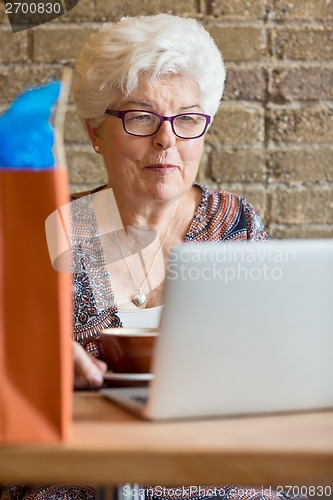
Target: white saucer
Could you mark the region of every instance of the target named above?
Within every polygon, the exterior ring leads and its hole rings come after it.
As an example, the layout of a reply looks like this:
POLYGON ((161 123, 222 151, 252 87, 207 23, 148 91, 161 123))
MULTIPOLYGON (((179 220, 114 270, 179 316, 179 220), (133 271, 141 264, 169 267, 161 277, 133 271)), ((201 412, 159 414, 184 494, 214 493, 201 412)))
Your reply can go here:
POLYGON ((149 381, 153 379, 153 374, 149 373, 116 373, 109 371, 103 375, 103 376, 105 380, 112 381, 119 381, 138 382, 142 382, 149 381))

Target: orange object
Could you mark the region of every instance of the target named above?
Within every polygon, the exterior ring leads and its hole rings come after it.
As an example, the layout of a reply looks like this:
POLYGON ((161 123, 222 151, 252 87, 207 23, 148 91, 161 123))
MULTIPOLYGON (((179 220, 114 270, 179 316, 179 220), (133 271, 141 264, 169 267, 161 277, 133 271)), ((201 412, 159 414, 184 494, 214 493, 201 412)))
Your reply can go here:
POLYGON ((69 202, 66 170, 52 170, 37 171, 17 170, 0 170, 0 443, 54 442, 65 439, 68 433, 72 409, 73 373, 71 335, 71 281, 70 274, 56 272, 52 267, 45 237, 45 219, 57 208, 69 202))

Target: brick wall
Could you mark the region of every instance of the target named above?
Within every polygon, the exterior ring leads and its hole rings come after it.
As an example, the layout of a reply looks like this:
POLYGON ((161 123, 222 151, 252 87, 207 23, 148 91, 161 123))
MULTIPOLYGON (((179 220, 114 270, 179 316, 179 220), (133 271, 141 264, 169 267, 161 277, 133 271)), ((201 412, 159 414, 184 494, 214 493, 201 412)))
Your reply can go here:
MULTIPOLYGON (((199 175, 199 181, 214 187, 224 187, 245 195, 261 214, 273 237, 333 237, 333 0, 80 0, 78 5, 63 17, 33 29, 12 34, 3 7, 0 3, 0 94, 2 107, 28 85, 41 82, 60 75, 63 64, 72 65, 83 39, 108 19, 116 19, 125 14, 133 15, 166 12, 195 17, 202 21, 211 33, 224 55, 228 72, 224 101, 206 139, 206 148, 199 175)), ((99 156, 93 152, 82 130, 71 101, 67 117, 66 146, 72 191, 80 190, 106 182, 105 171, 99 156)))

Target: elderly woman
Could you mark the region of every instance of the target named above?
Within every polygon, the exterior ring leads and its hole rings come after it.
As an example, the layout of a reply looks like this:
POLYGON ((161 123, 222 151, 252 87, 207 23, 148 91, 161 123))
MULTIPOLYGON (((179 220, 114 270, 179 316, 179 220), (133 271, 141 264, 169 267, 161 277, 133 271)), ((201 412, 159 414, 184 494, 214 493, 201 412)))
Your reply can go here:
MULTIPOLYGON (((123 234, 115 230, 114 251, 117 244, 124 258, 132 253, 128 251, 128 228, 139 227, 149 228, 156 233, 160 246, 152 246, 144 274, 134 259, 127 259, 121 270, 110 267, 108 258, 98 257, 99 274, 91 275, 84 285, 82 268, 76 275, 75 317, 74 336, 78 342, 106 327, 122 326, 128 310, 137 310, 136 320, 138 327, 142 318, 163 302, 163 285, 147 288, 147 282, 158 273, 154 266, 154 260, 159 250, 165 261, 169 247, 182 242, 186 243, 254 240, 259 241, 268 239, 260 218, 245 199, 230 192, 212 190, 195 183, 203 150, 205 134, 210 127, 222 96, 225 77, 225 71, 221 54, 207 31, 195 20, 162 14, 149 17, 122 18, 118 23, 106 23, 99 32, 91 36, 83 47, 77 59, 74 92, 78 113, 85 125, 95 152, 103 157, 109 183, 90 193, 81 193, 73 198, 89 194, 91 199, 77 210, 79 222, 84 219, 90 228, 95 227, 91 234, 92 239, 102 232, 101 225, 105 218, 119 217, 124 228, 123 234), (104 308, 96 308, 96 298, 92 289, 98 294, 109 298, 104 308), (100 281, 101 270, 112 279, 100 281), (116 203, 104 193, 109 187, 116 203), (82 301, 82 292, 89 300, 82 301)), ((77 233, 86 233, 87 229, 81 223, 77 233)), ((105 245, 100 255, 106 255, 105 245)))
MULTIPOLYGON (((223 93, 225 70, 221 54, 207 31, 195 20, 162 14, 149 17, 123 18, 118 23, 106 23, 99 32, 91 36, 82 49, 77 61, 74 88, 74 94, 78 113, 84 124, 95 152, 103 157, 109 182, 94 191, 73 195, 74 285, 74 354, 77 382, 100 386, 107 366, 79 346, 89 337, 97 337, 101 328, 128 325, 129 320, 138 326, 157 325, 163 298, 163 282, 159 269, 166 259, 169 247, 179 243, 261 241, 268 238, 260 218, 245 199, 230 192, 208 189, 195 182, 203 150, 205 133, 211 125, 223 93), (137 260, 141 252, 128 248, 134 243, 137 249, 147 248, 145 266, 137 260), (134 228, 148 229, 148 244, 140 232, 139 242, 134 228)), ((52 487, 43 489, 26 489, 26 499, 68 498, 95 499, 95 490, 91 487, 52 487)), ((228 486, 223 488, 225 499, 241 499, 277 498, 275 494, 264 496, 261 490, 228 486)), ((87 349, 94 354, 95 347, 92 341, 87 349)), ((154 498, 154 488, 149 491, 154 498)))
MULTIPOLYGON (((109 183, 91 192, 74 195, 74 239, 89 234, 87 247, 82 251, 82 243, 78 244, 78 263, 84 261, 84 265, 75 269, 74 322, 74 339, 81 344, 87 337, 96 336, 102 328, 128 325, 129 311, 136 325, 155 326, 159 320, 160 307, 163 302, 163 284, 156 280, 158 286, 148 286, 158 274, 155 265, 159 252, 159 265, 165 261, 170 247, 179 243, 266 240, 268 237, 260 218, 245 199, 230 192, 208 189, 195 182, 203 150, 205 134, 211 125, 223 93, 225 70, 221 54, 207 31, 195 20, 162 14, 149 17, 124 18, 116 23, 107 23, 85 43, 77 59, 74 90, 77 111, 85 126, 95 152, 103 157, 109 183), (136 227, 150 228, 157 236, 158 245, 151 248, 143 272, 129 250, 130 228, 136 227), (114 219, 122 221, 113 232, 116 237, 109 241, 113 253, 120 253, 127 265, 111 266, 104 235, 115 227, 114 219), (105 230, 106 219, 111 219, 109 231, 105 230), (106 194, 112 190, 112 197, 106 194), (98 305, 103 296, 102 306, 98 305)), ((92 385, 100 385, 105 367, 75 344, 76 373, 92 385)), ((261 491, 241 489, 241 494, 253 498, 261 498, 261 491)), ((225 488, 226 496, 237 498, 237 488, 225 488)), ((88 350, 95 351, 91 343, 88 350)))

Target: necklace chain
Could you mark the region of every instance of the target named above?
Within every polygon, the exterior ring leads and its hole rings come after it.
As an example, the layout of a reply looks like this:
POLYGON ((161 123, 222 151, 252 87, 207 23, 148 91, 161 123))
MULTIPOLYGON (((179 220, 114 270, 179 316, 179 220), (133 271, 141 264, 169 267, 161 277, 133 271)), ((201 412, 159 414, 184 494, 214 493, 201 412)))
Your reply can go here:
MULTIPOLYGON (((145 307, 148 299, 145 293, 142 292, 143 287, 149 279, 150 274, 155 265, 156 262, 170 233, 171 229, 177 213, 178 205, 171 220, 166 231, 162 241, 158 249, 151 265, 140 287, 139 286, 128 261, 126 256, 124 256, 123 250, 118 238, 116 230, 114 234, 117 244, 120 250, 122 256, 125 261, 127 267, 133 281, 137 289, 136 293, 134 295, 131 300, 137 307, 141 308, 145 307)), ((143 263, 143 258, 140 250, 138 251, 141 263, 143 263)), ((130 249, 127 243, 128 251, 130 249)))

